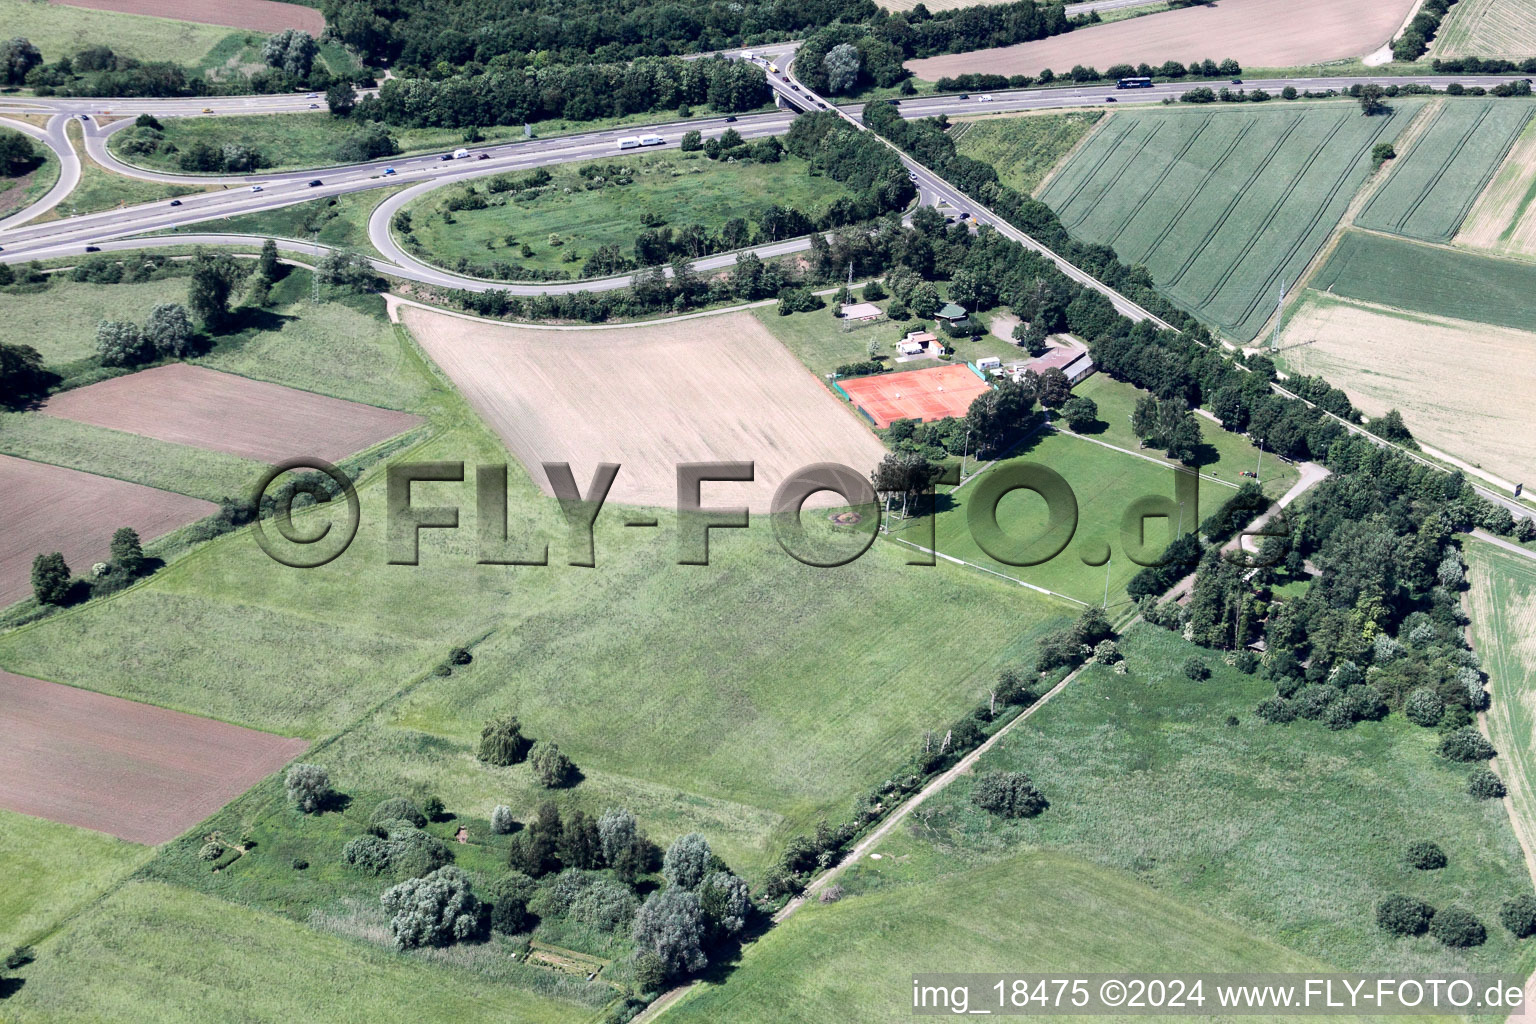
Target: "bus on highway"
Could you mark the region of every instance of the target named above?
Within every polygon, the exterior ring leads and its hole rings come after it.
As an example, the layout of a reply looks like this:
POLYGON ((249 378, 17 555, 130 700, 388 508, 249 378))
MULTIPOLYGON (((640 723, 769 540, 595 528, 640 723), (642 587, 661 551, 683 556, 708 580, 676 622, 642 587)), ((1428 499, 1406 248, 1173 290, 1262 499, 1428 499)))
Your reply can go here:
POLYGON ((1117 85, 1117 89, 1144 88, 1151 88, 1153 84, 1151 77, 1131 77, 1127 78, 1119 78, 1117 85))

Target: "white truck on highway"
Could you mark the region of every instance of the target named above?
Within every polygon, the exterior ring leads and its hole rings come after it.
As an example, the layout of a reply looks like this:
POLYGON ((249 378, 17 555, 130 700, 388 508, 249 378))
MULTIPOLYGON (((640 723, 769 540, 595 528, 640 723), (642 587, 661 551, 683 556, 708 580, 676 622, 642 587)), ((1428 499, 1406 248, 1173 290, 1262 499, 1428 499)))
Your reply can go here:
POLYGON ((621 138, 618 142, 618 149, 625 150, 639 148, 642 144, 638 137, 621 138))
POLYGON ((664 145, 666 141, 664 137, 652 134, 641 137, 639 141, 642 146, 655 146, 664 145))

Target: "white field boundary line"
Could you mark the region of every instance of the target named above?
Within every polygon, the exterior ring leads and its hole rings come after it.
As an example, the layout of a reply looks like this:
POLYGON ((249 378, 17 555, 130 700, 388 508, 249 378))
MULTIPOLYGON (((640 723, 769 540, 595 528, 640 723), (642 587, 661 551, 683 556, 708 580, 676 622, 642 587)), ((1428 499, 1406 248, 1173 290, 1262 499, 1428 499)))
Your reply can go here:
MULTIPOLYGON (((1166 468, 1178 470, 1179 467, 1167 461, 1074 432, 1068 428, 1052 427, 1054 431, 1065 436, 1072 437, 1141 459, 1166 468)), ((1198 473, 1199 478, 1236 490, 1240 489, 1239 485, 1208 474, 1198 473)))
MULTIPOLYGON (((791 916, 850 866, 866 856, 871 849, 884 839, 919 806, 963 774, 968 774, 978 760, 999 743, 1005 736, 1061 692, 1087 668, 1087 663, 1074 669, 1036 701, 985 741, 895 809, 877 828, 861 841, 836 864, 810 883, 802 893, 791 900, 772 917, 775 927, 791 916)), ((694 981, 663 994, 634 1020, 638 1022, 653 1020, 699 984, 694 981)))
POLYGON ((1085 608, 1090 606, 1087 602, 1032 584, 981 565, 964 560, 906 540, 902 538, 887 535, 888 539, 930 555, 938 557, 952 563, 972 568, 998 577, 1044 595, 1059 598, 1085 608))

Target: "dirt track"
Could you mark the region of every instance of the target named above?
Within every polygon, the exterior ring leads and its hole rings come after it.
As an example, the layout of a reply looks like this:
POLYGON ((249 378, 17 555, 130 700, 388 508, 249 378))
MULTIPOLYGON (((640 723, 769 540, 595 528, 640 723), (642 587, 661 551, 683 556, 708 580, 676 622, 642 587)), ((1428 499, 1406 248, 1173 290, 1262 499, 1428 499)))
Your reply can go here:
POLYGON ((302 29, 317 38, 325 28, 324 18, 320 10, 291 3, 275 2, 271 0, 200 0, 194 5, 181 0, 50 0, 55 4, 91 9, 160 17, 272 33, 288 28, 302 29))
POLYGON ((157 844, 174 838, 307 749, 308 741, 284 738, 204 718, 0 671, 0 731, 7 739, 0 747, 0 807, 112 834, 134 842, 157 844))
POLYGON ((1120 62, 1131 64, 1233 58, 1244 67, 1290 67, 1363 56, 1390 40, 1415 0, 1384 0, 1369 4, 1341 4, 1333 0, 1222 0, 1214 5, 1185 8, 1084 29, 1028 43, 910 61, 906 65, 918 78, 929 80, 966 73, 1035 74, 1048 66, 1060 76, 1079 63, 1103 70, 1120 62))
POLYGON ((92 563, 107 559, 112 532, 123 526, 135 528, 144 542, 217 511, 212 502, 78 471, 0 455, 0 598, 0 607, 31 594, 30 572, 37 554, 60 551, 76 576, 88 574, 92 563))
MULTIPOLYGON (((472 321, 406 306, 401 317, 425 349, 547 492, 548 482, 538 465, 545 461, 570 462, 575 479, 585 489, 598 462, 618 462, 622 467, 609 494, 613 503, 675 508, 677 504, 676 463, 719 460, 755 462, 755 482, 704 484, 703 504, 769 510, 774 489, 795 470, 820 461, 841 462, 864 475, 880 461, 886 450, 864 426, 750 314, 739 313, 623 330, 548 332, 472 321)), ((808 505, 839 503, 832 495, 818 495, 808 505)))
POLYGON ((295 456, 316 456, 333 462, 419 424, 419 417, 181 363, 174 363, 62 393, 48 401, 40 411, 58 417, 273 463, 295 456))

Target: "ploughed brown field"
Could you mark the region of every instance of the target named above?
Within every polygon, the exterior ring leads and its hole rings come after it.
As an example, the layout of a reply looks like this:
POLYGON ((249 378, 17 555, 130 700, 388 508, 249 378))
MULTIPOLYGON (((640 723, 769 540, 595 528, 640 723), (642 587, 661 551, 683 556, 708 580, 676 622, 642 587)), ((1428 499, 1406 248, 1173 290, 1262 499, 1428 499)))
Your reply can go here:
POLYGON ((111 536, 119 527, 133 527, 145 542, 217 511, 217 506, 207 501, 76 470, 0 455, 0 607, 31 594, 30 572, 37 554, 60 551, 76 577, 88 574, 93 563, 107 560, 111 536))
POLYGON ((289 28, 301 29, 318 38, 325 26, 324 17, 319 10, 297 4, 283 3, 272 0, 197 0, 196 4, 181 0, 50 0, 54 3, 75 7, 158 17, 267 32, 276 32, 289 28))
POLYGON ((303 752, 309 742, 276 736, 209 719, 0 671, 0 731, 7 739, 0 747, 0 806, 13 811, 104 832, 136 843, 158 844, 176 837, 303 752))
POLYGON ((906 65, 919 79, 930 80, 967 73, 1036 74, 1046 67, 1063 76, 1073 65, 1090 65, 1102 71, 1118 63, 1159 65, 1167 61, 1236 59, 1244 68, 1300 66, 1364 56, 1389 41, 1414 5, 1414 0, 1376 0, 1370 3, 1339 3, 1335 0, 1220 0, 1217 4, 1174 10, 1088 28, 1028 43, 908 61, 906 65))
POLYGON ((333 462, 421 423, 419 417, 181 363, 174 363, 62 393, 48 401, 40 410, 48 415, 273 463, 297 456, 315 456, 333 462))
MULTIPOLYGON (((608 497, 611 503, 676 508, 678 462, 754 461, 755 481, 703 484, 704 506, 748 507, 755 512, 768 512, 775 489, 795 471, 818 462, 838 462, 866 475, 886 453, 873 434, 751 314, 737 313, 624 329, 546 331, 475 321, 409 306, 401 314, 418 341, 548 493, 542 462, 568 462, 581 488, 587 489, 597 463, 614 462, 622 465, 608 497)), ((843 504, 837 495, 822 491, 807 502, 807 508, 843 504)))

